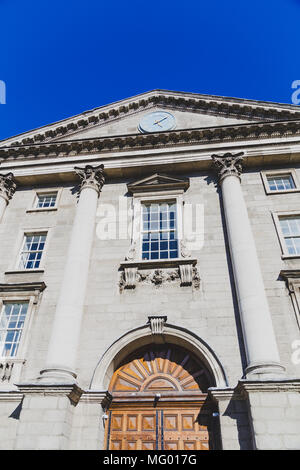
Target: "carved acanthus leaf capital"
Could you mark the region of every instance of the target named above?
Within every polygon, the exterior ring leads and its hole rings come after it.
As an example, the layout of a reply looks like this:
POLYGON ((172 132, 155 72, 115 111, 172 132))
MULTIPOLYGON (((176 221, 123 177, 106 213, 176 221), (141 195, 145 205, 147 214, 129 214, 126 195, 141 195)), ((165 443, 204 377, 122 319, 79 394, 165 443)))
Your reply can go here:
POLYGON ((236 154, 228 153, 223 154, 225 155, 212 155, 214 166, 217 171, 220 183, 226 176, 234 175, 239 177, 242 172, 242 164, 244 151, 236 154))
POLYGON ((81 184, 80 191, 87 187, 90 187, 96 190, 99 195, 102 189, 105 179, 103 172, 104 165, 103 164, 94 167, 90 165, 87 165, 83 168, 76 167, 74 168, 76 172, 81 179, 81 184))
POLYGON ((0 195, 6 199, 8 202, 10 198, 11 199, 15 191, 17 186, 15 181, 14 178, 13 173, 9 173, 5 175, 0 173, 0 195))

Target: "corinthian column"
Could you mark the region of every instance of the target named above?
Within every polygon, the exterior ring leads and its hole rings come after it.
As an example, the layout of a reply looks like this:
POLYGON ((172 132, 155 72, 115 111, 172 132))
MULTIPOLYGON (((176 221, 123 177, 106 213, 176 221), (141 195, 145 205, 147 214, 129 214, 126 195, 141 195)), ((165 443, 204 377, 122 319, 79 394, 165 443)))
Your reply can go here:
POLYGON ((284 368, 280 364, 279 355, 263 281, 255 244, 245 203, 240 182, 240 175, 242 171, 242 153, 234 154, 227 153, 222 156, 212 155, 214 165, 217 170, 222 191, 222 197, 232 264, 245 346, 247 357, 247 365, 246 372, 247 376, 265 378, 273 376, 283 372, 284 368))
POLYGON ((74 168, 81 179, 80 195, 73 226, 65 266, 64 273, 54 319, 45 369, 40 372, 40 381, 74 382, 76 378, 75 371, 81 324, 89 267, 91 250, 95 225, 95 220, 98 198, 104 182, 103 165, 95 167, 88 165, 84 168, 74 168))
POLYGON ((7 175, 0 174, 0 221, 1 221, 9 201, 12 197, 16 189, 16 184, 14 180, 13 173, 9 172, 11 173, 5 174, 7 175))

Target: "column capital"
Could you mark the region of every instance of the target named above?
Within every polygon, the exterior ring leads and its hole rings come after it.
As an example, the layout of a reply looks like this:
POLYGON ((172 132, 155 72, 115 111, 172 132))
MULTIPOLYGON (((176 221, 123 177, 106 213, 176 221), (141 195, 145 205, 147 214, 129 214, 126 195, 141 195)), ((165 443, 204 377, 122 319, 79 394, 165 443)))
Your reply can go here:
POLYGON ((228 153, 223 154, 225 155, 218 155, 214 154, 210 157, 214 160, 213 161, 214 166, 219 178, 219 183, 227 176, 232 176, 230 175, 236 176, 239 178, 242 171, 242 164, 244 152, 241 152, 236 154, 228 153))
POLYGON ((14 178, 13 173, 10 172, 5 175, 4 174, 0 174, 0 196, 1 196, 8 202, 12 197, 15 191, 17 186, 15 180, 14 182, 14 178))
POLYGON ((80 190, 81 192, 84 188, 89 187, 95 189, 99 195, 102 189, 105 179, 103 172, 104 166, 102 163, 101 165, 95 166, 87 165, 83 168, 78 167, 74 167, 77 174, 81 179, 81 183, 80 190))

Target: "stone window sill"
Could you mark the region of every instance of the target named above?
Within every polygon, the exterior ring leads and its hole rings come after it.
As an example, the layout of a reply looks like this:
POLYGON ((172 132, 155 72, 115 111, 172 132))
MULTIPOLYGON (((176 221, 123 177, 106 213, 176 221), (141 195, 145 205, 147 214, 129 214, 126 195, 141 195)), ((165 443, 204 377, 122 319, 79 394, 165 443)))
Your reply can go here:
POLYGON ((44 273, 44 269, 27 269, 25 270, 11 270, 7 271, 4 273, 5 275, 16 274, 35 273, 44 273))
POLYGON ((267 189, 266 194, 269 195, 280 194, 295 193, 300 192, 300 189, 298 188, 293 188, 295 189, 279 190, 274 191, 268 190, 267 189))
POLYGON ((56 207, 51 207, 47 208, 34 208, 28 209, 27 208, 26 213, 39 212, 44 212, 57 211, 58 208, 56 207))
POLYGON ((300 259, 300 255, 298 254, 292 255, 284 254, 280 257, 283 259, 300 259))
POLYGON ((120 283, 120 288, 135 288, 139 281, 150 281, 156 285, 160 285, 167 281, 180 279, 181 286, 191 286, 194 280, 198 288, 200 279, 197 271, 195 267, 197 263, 197 259, 188 257, 186 258, 163 259, 155 260, 137 260, 120 262, 120 266, 122 271, 122 275, 120 283), (173 272, 168 271, 169 268, 175 268, 173 272), (148 270, 148 274, 144 273, 148 270))

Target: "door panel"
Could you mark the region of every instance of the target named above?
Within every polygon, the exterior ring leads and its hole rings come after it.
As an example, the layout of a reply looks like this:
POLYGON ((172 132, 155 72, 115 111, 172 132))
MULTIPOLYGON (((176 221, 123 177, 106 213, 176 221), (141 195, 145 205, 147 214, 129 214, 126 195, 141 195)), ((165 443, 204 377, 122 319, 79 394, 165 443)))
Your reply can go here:
POLYGON ((157 437, 158 427, 158 412, 155 410, 152 411, 142 410, 135 411, 119 410, 117 411, 111 411, 109 415, 109 421, 107 427, 107 448, 111 450, 155 450, 157 447, 158 435, 157 437))
POLYGON ((200 425, 198 422, 199 408, 178 410, 173 408, 169 409, 164 409, 142 410, 140 404, 139 409, 122 410, 120 409, 110 411, 109 418, 106 428, 106 435, 107 449, 114 450, 209 450, 209 434, 206 426, 200 425))

